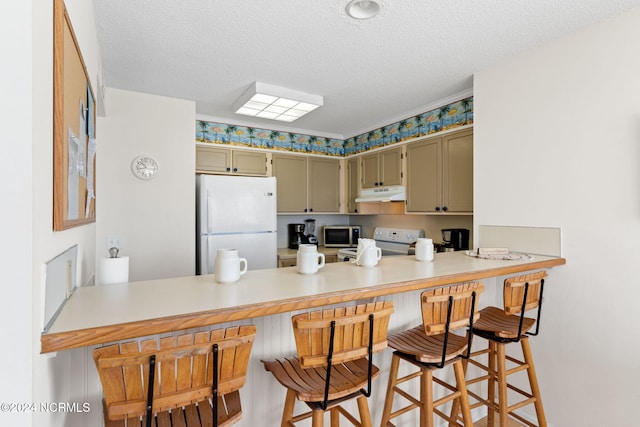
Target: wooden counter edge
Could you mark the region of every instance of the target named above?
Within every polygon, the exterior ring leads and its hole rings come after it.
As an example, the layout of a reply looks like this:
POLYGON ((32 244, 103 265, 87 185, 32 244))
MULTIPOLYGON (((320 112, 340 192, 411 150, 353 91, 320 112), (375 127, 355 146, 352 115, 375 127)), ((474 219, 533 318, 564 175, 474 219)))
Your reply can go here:
POLYGON ((458 273, 439 277, 380 285, 327 294, 320 294, 314 297, 295 298, 274 301, 259 305, 250 305, 146 320, 64 332, 41 334, 41 353, 47 353, 141 337, 151 335, 259 317, 369 298, 447 285, 528 271, 554 267, 566 264, 564 257, 549 260, 472 272, 458 273))

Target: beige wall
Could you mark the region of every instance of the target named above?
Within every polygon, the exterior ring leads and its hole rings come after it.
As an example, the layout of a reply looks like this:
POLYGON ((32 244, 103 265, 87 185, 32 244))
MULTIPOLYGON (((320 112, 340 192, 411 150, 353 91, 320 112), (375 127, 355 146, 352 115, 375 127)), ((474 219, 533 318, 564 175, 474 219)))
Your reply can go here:
POLYGON ((640 291, 637 269, 640 252, 638 241, 640 234, 640 109, 637 95, 640 91, 640 57, 632 46, 640 46, 640 8, 513 58, 476 74, 474 81, 475 121, 474 131, 475 165, 475 225, 489 224, 500 225, 557 226, 562 227, 562 251, 568 265, 554 269, 546 287, 541 332, 532 342, 548 420, 555 426, 635 426, 638 420, 633 407, 640 399, 637 382, 640 377, 640 345, 636 312, 640 291))
POLYGON ((107 237, 112 235, 119 236, 122 245, 121 254, 130 256, 130 277, 132 281, 191 275, 195 274, 195 152, 194 136, 195 102, 107 88, 105 93, 106 103, 106 117, 98 119, 97 125, 100 136, 100 146, 98 150, 97 185, 98 202, 97 207, 96 252, 97 258, 108 257, 107 237), (154 157, 159 164, 159 173, 152 181, 142 181, 133 175, 130 168, 133 158, 141 153, 154 157))

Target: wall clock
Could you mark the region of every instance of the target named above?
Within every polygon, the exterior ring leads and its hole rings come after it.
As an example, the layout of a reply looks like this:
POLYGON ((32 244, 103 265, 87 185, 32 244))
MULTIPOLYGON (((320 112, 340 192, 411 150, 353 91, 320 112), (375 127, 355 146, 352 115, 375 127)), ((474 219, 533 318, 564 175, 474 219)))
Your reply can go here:
POLYGON ((139 155, 134 158, 131 164, 131 169, 133 174, 138 178, 144 180, 151 180, 157 175, 159 168, 157 161, 153 158, 147 155, 139 155))

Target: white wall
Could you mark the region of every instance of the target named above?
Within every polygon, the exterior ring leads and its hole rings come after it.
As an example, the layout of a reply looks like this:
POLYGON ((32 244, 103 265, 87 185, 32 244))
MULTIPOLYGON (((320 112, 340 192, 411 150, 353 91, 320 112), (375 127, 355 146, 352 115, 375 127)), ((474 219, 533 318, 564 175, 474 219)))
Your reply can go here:
MULTIPOLYGON (((1 117, 8 122, 2 126, 5 133, 3 148, 7 154, 2 170, 3 199, 9 201, 7 207, 1 210, 5 227, 3 247, 14 255, 6 256, 3 252, 3 282, 11 292, 10 297, 2 300, 10 306, 1 308, 2 324, 10 326, 3 329, 3 340, 11 344, 12 352, 3 356, 3 392, 9 393, 2 401, 13 402, 60 402, 85 401, 84 387, 76 387, 77 378, 83 378, 83 363, 75 364, 84 351, 63 352, 52 358, 40 355, 40 335, 42 323, 42 267, 49 260, 74 244, 78 244, 77 286, 90 281, 94 273, 95 226, 91 224, 59 232, 52 232, 53 179, 52 98, 53 76, 53 2, 49 0, 34 0, 26 2, 2 2, 1 17, 3 61, 12 67, 3 67, 0 72, 3 96, 1 117), (72 364, 80 371, 72 373, 72 364), (4 185, 9 189, 5 196, 4 185)), ((93 86, 99 67, 92 3, 81 0, 66 0, 67 5, 93 86)), ((40 425, 55 426, 70 425, 69 414, 36 412, 11 415, 2 413, 2 424, 19 426, 40 425)))
POLYGON ((557 226, 562 227, 563 253, 568 265, 554 269, 547 289, 540 336, 531 339, 548 420, 555 426, 637 426, 635 405, 639 402, 640 352, 637 313, 640 290, 637 267, 640 260, 640 102, 640 56, 636 53, 640 42, 640 8, 524 54, 476 74, 474 81, 475 224, 557 226))
POLYGON ((120 237, 122 246, 121 255, 130 255, 130 280, 134 281, 195 274, 195 147, 194 140, 195 102, 106 88, 106 117, 97 119, 97 127, 100 137, 98 150, 97 185, 97 208, 96 253, 98 258, 107 257, 107 237, 113 235, 120 237), (152 181, 142 181, 133 175, 130 168, 133 158, 141 153, 154 157, 159 164, 159 173, 152 181))
MULTIPOLYGON (((3 67, 0 71, 0 91, 2 98, 0 105, 0 127, 3 133, 2 142, 3 161, 0 170, 0 192, 3 202, 0 211, 0 227, 4 241, 0 248, 0 264, 2 271, 3 296, 0 300, 0 323, 2 327, 3 351, 0 357, 0 376, 3 384, 0 388, 0 402, 27 402, 32 400, 31 368, 32 358, 32 338, 31 282, 29 274, 31 270, 32 211, 32 200, 30 196, 32 187, 31 143, 32 133, 32 81, 33 65, 31 56, 32 32, 33 27, 31 22, 32 6, 30 2, 3 2, 0 6, 0 55, 4 64, 15 64, 11 67, 3 67)), ((7 413, 3 411, 0 415, 0 422, 4 425, 28 425, 31 417, 16 413, 7 413)))

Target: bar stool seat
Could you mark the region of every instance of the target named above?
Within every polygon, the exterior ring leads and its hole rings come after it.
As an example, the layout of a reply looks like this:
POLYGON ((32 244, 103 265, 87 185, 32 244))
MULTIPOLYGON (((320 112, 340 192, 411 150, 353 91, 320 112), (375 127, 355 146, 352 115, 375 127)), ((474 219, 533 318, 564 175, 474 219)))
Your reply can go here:
POLYGON ((372 362, 372 355, 387 347, 387 331, 389 319, 393 311, 393 304, 387 300, 375 303, 303 313, 292 317, 292 321, 298 356, 268 361, 262 361, 266 370, 272 373, 277 381, 287 389, 281 426, 294 426, 296 422, 312 417, 312 427, 322 427, 324 420, 324 412, 329 411, 331 415, 331 425, 337 427, 341 415, 356 426, 371 427, 371 419, 367 399, 371 393, 372 380, 379 374, 379 370, 372 362), (356 398, 360 418, 360 422, 342 406, 343 402, 356 398), (301 414, 294 416, 294 408, 296 399, 305 403, 311 410, 301 414))
MULTIPOLYGON (((488 340, 488 347, 472 353, 468 361, 465 361, 465 373, 468 362, 487 373, 472 379, 467 379, 467 385, 488 381, 486 398, 469 390, 469 396, 479 402, 470 406, 473 408, 484 405, 488 407, 487 425, 493 426, 495 413, 498 414, 500 427, 507 427, 509 416, 531 427, 546 427, 547 424, 542 403, 541 395, 529 342, 529 337, 539 334, 540 318, 544 285, 544 279, 548 274, 543 271, 507 278, 504 283, 504 308, 488 307, 480 310, 480 318, 474 325, 473 334, 488 340), (524 390, 507 381, 508 376, 522 371, 526 371, 530 388, 530 392, 524 390), (538 424, 537 426, 514 411, 530 404, 534 405, 538 424), (507 345, 511 343, 520 343, 522 351, 522 359, 507 355, 507 345), (514 392, 525 398, 509 406, 508 400, 508 389, 514 392), (537 309, 536 318, 525 317, 525 312, 537 309), (479 357, 487 355, 486 363, 479 362, 479 357), (497 383, 498 401, 495 395, 497 383), (534 325, 536 328, 534 332, 530 332, 534 325)), ((453 412, 458 413, 458 406, 454 405, 453 412)))
POLYGON ((472 282, 426 291, 421 294, 423 324, 389 336, 389 346, 395 350, 393 354, 381 424, 382 427, 393 426, 391 420, 415 409, 420 409, 420 427, 434 427, 434 414, 449 421, 451 425, 458 425, 455 417, 444 414, 438 407, 453 400, 459 403, 463 413, 463 422, 465 427, 473 427, 468 400, 462 358, 468 357, 472 336, 470 332, 478 316, 475 306, 476 299, 483 290, 482 284, 478 282, 472 282), (456 381, 454 386, 432 375, 439 370, 452 363, 456 381), (420 396, 417 398, 399 386, 415 378, 420 378, 420 396), (401 359, 419 369, 401 377, 398 374, 401 359), (410 403, 392 412, 394 397, 396 393, 410 403), (441 386, 450 393, 436 400, 434 396, 434 383, 441 386), (452 331, 469 327, 466 335, 457 335, 452 331))

